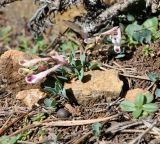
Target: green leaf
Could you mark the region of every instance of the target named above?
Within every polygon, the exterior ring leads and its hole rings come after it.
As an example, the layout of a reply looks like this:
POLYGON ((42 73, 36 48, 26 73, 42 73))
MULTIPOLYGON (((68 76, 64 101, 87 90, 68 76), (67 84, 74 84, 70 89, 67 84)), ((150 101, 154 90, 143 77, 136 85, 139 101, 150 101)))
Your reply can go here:
POLYGON ((132 112, 130 111, 135 111, 136 110, 135 105, 135 104, 129 101, 123 100, 125 101, 123 101, 120 103, 120 107, 122 110, 123 111, 132 112))
POLYGON ((33 66, 31 66, 30 69, 34 71, 38 69, 39 66, 37 65, 33 66))
POLYGON ((43 114, 45 113, 39 113, 35 115, 30 119, 34 122, 37 121, 41 121, 47 117, 43 114))
POLYGON ((66 92, 66 90, 67 89, 63 88, 62 87, 61 94, 64 98, 68 99, 66 92))
POLYGON ((5 136, 0 137, 0 144, 16 144, 17 142, 21 137, 21 135, 15 136, 17 137, 11 137, 7 136, 3 135, 5 136))
POLYGON ((152 102, 154 98, 152 93, 149 92, 145 94, 146 99, 146 103, 151 103, 152 102))
POLYGON ((158 87, 155 91, 156 98, 160 97, 160 89, 158 87))
POLYGON ((92 130, 95 136, 98 137, 99 137, 101 132, 102 126, 102 124, 97 122, 97 123, 92 124, 92 130))
POLYGON ((84 73, 84 69, 82 67, 78 75, 78 79, 81 80, 83 79, 84 73))
POLYGON ((89 67, 90 71, 91 70, 99 69, 101 66, 101 64, 96 62, 90 62, 89 67))
POLYGON ((5 37, 8 33, 12 31, 12 28, 9 26, 2 28, 0 32, 0 37, 5 37))
POLYGON ((65 43, 64 41, 60 47, 62 50, 63 51, 72 50, 70 51, 75 50, 73 51, 77 50, 78 46, 77 44, 72 41, 65 41, 65 43))
POLYGON ((84 65, 85 63, 86 57, 85 53, 84 53, 80 55, 81 64, 84 65))
POLYGON ((130 43, 134 43, 133 36, 134 34, 142 30, 143 27, 142 26, 137 24, 137 21, 133 22, 135 23, 130 24, 126 27, 125 31, 129 38, 130 42, 130 43))
POLYGON ((49 107, 56 108, 56 104, 57 104, 55 100, 50 98, 46 98, 44 101, 45 107, 49 107))
POLYGON ((134 41, 135 39, 136 41, 141 43, 142 45, 145 41, 145 43, 151 43, 151 37, 152 39, 151 35, 151 31, 146 29, 142 29, 141 31, 138 31, 134 33, 132 37, 133 37, 134 41))
POLYGON ((71 65, 75 65, 75 59, 74 61, 75 55, 75 51, 73 50, 71 50, 71 53, 69 57, 69 62, 71 65))
POLYGON ((159 108, 157 104, 154 103, 151 103, 143 105, 143 110, 147 112, 154 112, 158 110, 159 108))
POLYGON ((135 103, 136 107, 141 108, 144 103, 144 100, 145 98, 143 94, 140 93, 136 95, 135 103))
POLYGON ((130 14, 127 15, 127 20, 131 22, 135 20, 134 16, 130 14))
POLYGON ((54 95, 58 94, 57 93, 55 89, 56 88, 53 88, 45 86, 44 89, 46 91, 54 95))
POLYGON ((144 28, 148 29, 149 30, 154 34, 157 32, 158 28, 158 21, 157 17, 152 17, 154 18, 147 19, 143 24, 144 28))
POLYGON ((149 72, 151 73, 147 73, 148 78, 153 82, 156 82, 159 78, 157 74, 153 72, 149 72))
POLYGON ((120 58, 124 58, 125 56, 125 54, 123 53, 118 54, 115 58, 120 59, 120 58))
POLYGON ((154 40, 160 38, 160 31, 157 31, 154 35, 154 40))
POLYGON ((146 117, 150 114, 148 112, 144 111, 143 111, 142 115, 144 116, 142 117, 146 117))
POLYGON ((132 114, 134 118, 139 118, 140 117, 142 113, 142 109, 138 109, 134 111, 133 110, 132 114))

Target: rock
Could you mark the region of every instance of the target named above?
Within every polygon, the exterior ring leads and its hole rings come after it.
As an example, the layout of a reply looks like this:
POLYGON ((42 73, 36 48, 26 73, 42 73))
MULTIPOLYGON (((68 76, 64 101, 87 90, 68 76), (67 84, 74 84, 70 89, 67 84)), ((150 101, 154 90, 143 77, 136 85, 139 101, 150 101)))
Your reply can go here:
POLYGON ((60 118, 68 118, 71 114, 69 111, 63 108, 60 108, 57 112, 57 116, 60 118))
POLYGON ((5 82, 5 89, 9 90, 12 94, 15 94, 20 91, 29 89, 34 88, 40 88, 40 84, 33 85, 29 84, 26 83, 25 80, 24 76, 23 76, 18 73, 18 69, 22 66, 19 65, 19 61, 23 59, 29 59, 36 58, 37 56, 26 54, 26 53, 15 50, 8 50, 10 51, 6 51, 2 56, 1 54, 0 61, 0 88, 3 83, 4 85, 4 80, 5 82))
POLYGON ((101 71, 95 70, 97 71, 90 71, 85 74, 83 82, 82 82, 78 80, 74 82, 70 83, 66 83, 64 86, 66 90, 71 92, 72 90, 72 93, 76 99, 78 103, 82 103, 87 102, 92 99, 96 99, 100 97, 100 96, 104 96, 106 98, 118 98, 122 90, 123 84, 123 83, 119 78, 118 71, 112 70, 101 71))
POLYGON ((17 96, 16 94, 16 99, 23 101, 23 103, 25 103, 29 108, 30 109, 41 99, 45 98, 46 97, 46 93, 45 93, 38 89, 28 89, 30 90, 25 90, 18 92, 17 96))
POLYGON ((143 89, 137 88, 135 89, 129 90, 126 95, 125 98, 125 99, 129 101, 134 102, 137 95, 137 94, 142 93, 148 93, 148 91, 143 89))

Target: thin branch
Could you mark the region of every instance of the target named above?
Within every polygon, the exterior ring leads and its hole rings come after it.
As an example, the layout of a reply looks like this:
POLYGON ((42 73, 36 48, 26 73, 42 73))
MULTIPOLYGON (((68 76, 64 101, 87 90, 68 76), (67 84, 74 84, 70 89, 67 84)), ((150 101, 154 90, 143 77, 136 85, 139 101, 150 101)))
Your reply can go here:
POLYGON ((156 120, 155 120, 150 127, 149 127, 141 134, 136 138, 130 142, 128 143, 131 144, 135 144, 136 143, 146 134, 154 127, 157 122, 156 120))
POLYGON ((43 125, 48 127, 53 126, 61 126, 65 127, 68 126, 66 127, 71 126, 75 126, 82 125, 93 124, 93 123, 106 121, 117 117, 122 114, 120 113, 121 114, 117 114, 112 116, 101 118, 94 119, 84 120, 78 120, 64 121, 57 121, 48 123, 44 123, 43 125))
POLYGON ((1 0, 0 4, 0 8, 2 6, 4 6, 8 4, 12 3, 16 1, 23 1, 21 0, 1 0))

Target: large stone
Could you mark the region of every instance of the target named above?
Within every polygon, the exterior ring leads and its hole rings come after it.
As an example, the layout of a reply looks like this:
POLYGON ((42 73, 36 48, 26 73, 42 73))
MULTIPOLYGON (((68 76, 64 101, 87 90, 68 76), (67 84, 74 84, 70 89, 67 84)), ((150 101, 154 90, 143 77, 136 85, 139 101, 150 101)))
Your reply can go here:
POLYGON ((96 99, 102 96, 106 98, 118 98, 122 90, 123 83, 119 78, 118 72, 114 70, 99 71, 97 70, 95 71, 90 71, 85 74, 83 82, 82 82, 78 80, 74 82, 70 83, 67 83, 64 85, 65 89, 71 92, 72 90, 72 93, 78 102, 78 103, 82 103, 88 101, 92 99, 96 99))

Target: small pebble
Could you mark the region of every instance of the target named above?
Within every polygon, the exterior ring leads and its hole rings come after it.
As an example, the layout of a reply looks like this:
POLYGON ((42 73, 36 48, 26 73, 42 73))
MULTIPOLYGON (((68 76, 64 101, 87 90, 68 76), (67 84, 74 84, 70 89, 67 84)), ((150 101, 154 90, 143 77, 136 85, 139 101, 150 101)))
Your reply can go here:
POLYGON ((71 114, 70 115, 69 111, 65 110, 67 109, 61 108, 57 111, 57 116, 60 118, 68 118, 71 114))

